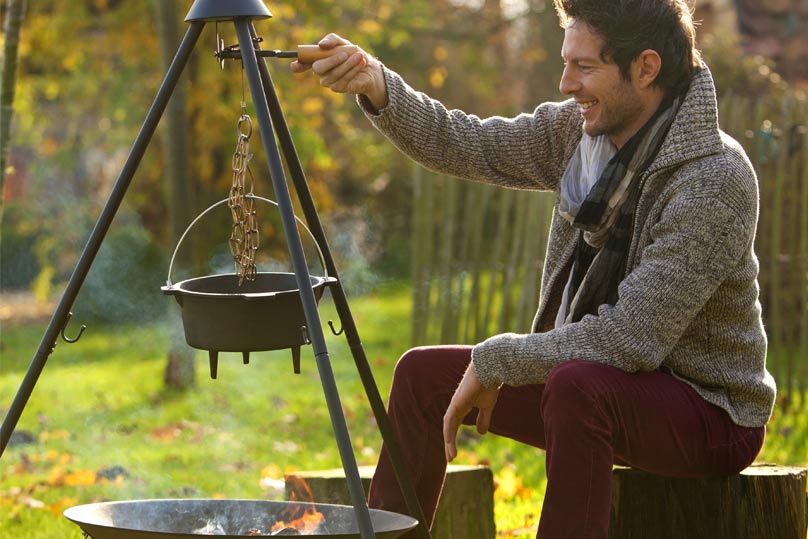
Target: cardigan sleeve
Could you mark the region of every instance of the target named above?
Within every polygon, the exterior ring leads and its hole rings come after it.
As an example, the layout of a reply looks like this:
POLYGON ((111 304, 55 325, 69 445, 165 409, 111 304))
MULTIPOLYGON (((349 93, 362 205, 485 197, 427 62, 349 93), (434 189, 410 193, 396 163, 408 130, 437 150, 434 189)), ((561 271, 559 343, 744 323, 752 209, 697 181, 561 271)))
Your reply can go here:
POLYGON ((532 114, 524 113, 514 118, 492 117, 485 119, 457 110, 449 110, 440 102, 412 89, 399 75, 383 67, 389 96, 389 104, 379 112, 375 110, 362 95, 357 100, 369 120, 381 132, 401 151, 427 168, 453 176, 518 189, 555 190, 568 160, 581 136, 581 120, 577 106, 572 100, 562 103, 546 103, 537 107, 532 114))

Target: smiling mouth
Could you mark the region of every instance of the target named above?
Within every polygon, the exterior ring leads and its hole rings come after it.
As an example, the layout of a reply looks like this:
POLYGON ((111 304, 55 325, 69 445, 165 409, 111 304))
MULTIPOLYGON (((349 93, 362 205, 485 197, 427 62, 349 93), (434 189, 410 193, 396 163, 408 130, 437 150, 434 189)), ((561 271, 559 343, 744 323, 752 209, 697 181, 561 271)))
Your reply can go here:
POLYGON ((579 102, 579 106, 580 106, 582 110, 587 110, 595 106, 598 102, 597 100, 592 100, 594 101, 583 102, 579 102))

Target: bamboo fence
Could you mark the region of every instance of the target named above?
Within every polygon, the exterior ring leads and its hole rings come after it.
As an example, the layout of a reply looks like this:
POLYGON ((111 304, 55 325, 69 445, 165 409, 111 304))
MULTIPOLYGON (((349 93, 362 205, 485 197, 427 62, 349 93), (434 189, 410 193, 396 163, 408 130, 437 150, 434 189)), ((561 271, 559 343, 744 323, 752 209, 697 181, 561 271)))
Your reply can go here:
MULTIPOLYGON (((543 261, 554 201, 553 194, 509 190, 441 176, 413 165, 412 244, 411 269, 413 302, 411 344, 476 343, 491 335, 508 331, 529 332, 538 299, 543 261)), ((755 245, 760 264, 761 303, 769 342, 769 366, 783 391, 785 406, 806 404, 808 377, 808 210, 808 105, 805 94, 791 92, 780 98, 753 99, 733 96, 722 97, 719 111, 722 129, 742 143, 757 172, 760 185, 760 215, 755 245)))

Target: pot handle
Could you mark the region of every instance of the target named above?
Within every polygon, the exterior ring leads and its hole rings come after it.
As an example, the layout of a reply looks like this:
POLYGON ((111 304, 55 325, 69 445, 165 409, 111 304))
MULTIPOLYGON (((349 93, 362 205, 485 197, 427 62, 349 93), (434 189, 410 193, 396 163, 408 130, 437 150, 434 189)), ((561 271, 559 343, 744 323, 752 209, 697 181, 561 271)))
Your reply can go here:
MULTIPOLYGON (((192 228, 201 218, 221 204, 227 203, 230 199, 223 199, 211 205, 197 216, 188 226, 181 236, 173 252, 169 266, 167 280, 167 287, 170 289, 172 285, 171 277, 176 256, 181 245, 185 238, 192 228)), ((308 227, 300 218, 295 215, 295 219, 300 226, 309 234, 317 250, 323 270, 325 279, 328 279, 328 271, 326 266, 321 248, 308 227)), ((269 199, 252 194, 248 194, 244 196, 250 198, 268 203, 278 207, 277 202, 269 199)))

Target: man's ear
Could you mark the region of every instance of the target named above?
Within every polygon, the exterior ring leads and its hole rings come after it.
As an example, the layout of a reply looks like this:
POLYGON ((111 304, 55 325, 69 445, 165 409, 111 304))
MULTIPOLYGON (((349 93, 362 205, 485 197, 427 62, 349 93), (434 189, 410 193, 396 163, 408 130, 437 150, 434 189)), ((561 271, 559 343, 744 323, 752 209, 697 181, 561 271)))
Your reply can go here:
POLYGON ((650 49, 646 49, 640 53, 636 59, 632 63, 632 68, 634 79, 641 89, 649 87, 656 79, 660 72, 662 61, 658 53, 654 50, 650 49))

